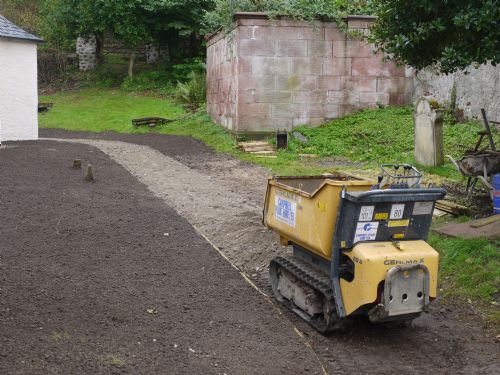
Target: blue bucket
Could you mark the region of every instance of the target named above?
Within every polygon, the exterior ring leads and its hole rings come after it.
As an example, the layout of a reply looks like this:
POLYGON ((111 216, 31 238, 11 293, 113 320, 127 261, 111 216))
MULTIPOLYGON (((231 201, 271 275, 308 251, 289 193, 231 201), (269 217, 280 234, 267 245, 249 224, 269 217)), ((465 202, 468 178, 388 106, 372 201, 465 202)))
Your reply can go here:
POLYGON ((493 176, 492 186, 493 184, 493 202, 494 214, 500 214, 500 174, 497 174, 493 176))

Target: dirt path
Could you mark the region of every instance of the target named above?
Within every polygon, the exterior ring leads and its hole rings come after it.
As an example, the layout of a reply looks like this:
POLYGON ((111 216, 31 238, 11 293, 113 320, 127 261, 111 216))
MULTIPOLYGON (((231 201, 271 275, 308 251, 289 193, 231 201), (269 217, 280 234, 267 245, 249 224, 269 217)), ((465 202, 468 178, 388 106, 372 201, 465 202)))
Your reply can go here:
POLYGON ((19 143, 0 149, 0 374, 155 373, 198 374, 258 374, 321 373, 322 369, 314 354, 294 331, 293 326, 268 302, 179 215, 118 164, 94 147, 65 142, 40 141, 19 143), (84 182, 81 171, 69 169, 72 160, 78 157, 93 164, 97 179, 95 183, 84 182))
MULTIPOLYGON (((44 136, 107 139, 107 142, 83 140, 101 148, 129 170, 159 196, 172 205, 214 242, 254 279, 259 286, 269 293, 267 271, 263 265, 278 252, 286 251, 277 245, 275 237, 259 228, 261 210, 267 170, 238 161, 227 156, 215 154, 199 142, 188 138, 150 135, 139 136, 107 134, 101 135, 75 134, 58 131, 46 131, 44 136), (208 213, 199 215, 197 203, 208 213), (178 196, 187 192, 188 200, 178 196), (137 143, 151 147, 138 148, 137 143), (114 139, 122 142, 118 143, 108 142, 114 139)), ((285 313, 309 338, 329 373, 355 373, 378 374, 398 373, 420 374, 431 372, 449 374, 469 374, 473 373, 498 374, 499 349, 493 338, 487 336, 478 323, 478 318, 469 306, 458 308, 446 306, 438 301, 432 305, 431 312, 416 320, 411 328, 399 329, 375 326, 360 322, 347 334, 328 337, 320 336, 292 314, 285 313)))

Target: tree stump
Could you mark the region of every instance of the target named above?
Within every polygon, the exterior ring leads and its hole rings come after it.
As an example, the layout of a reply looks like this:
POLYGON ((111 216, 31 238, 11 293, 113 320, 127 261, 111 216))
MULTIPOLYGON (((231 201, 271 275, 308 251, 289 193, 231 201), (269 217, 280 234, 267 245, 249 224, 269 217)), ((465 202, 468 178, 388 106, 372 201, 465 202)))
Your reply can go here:
POLYGON ((81 159, 75 159, 73 162, 72 168, 76 170, 81 169, 81 159))

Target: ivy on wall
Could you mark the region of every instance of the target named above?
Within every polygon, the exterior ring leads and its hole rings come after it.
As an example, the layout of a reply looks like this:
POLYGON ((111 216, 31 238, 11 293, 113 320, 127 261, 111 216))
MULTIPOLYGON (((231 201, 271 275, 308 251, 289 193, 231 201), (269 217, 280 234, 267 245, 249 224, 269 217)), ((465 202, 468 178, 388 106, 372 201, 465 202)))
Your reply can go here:
POLYGON ((272 18, 281 15, 300 20, 326 19, 336 21, 340 23, 342 17, 355 14, 373 14, 373 5, 371 0, 266 0, 214 0, 214 5, 213 10, 206 12, 205 17, 206 32, 213 32, 221 28, 226 31, 230 30, 233 26, 233 14, 237 12, 265 12, 272 18))

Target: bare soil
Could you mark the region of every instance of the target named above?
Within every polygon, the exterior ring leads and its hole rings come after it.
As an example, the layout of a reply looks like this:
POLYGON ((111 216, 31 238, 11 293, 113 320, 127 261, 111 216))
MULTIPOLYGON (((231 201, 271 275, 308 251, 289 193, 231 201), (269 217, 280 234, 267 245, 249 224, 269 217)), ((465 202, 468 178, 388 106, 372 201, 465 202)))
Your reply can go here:
POLYGON ((492 201, 488 191, 479 180, 476 187, 477 189, 471 194, 467 195, 465 191, 466 183, 464 178, 464 183, 460 184, 456 183, 447 183, 444 187, 447 192, 447 199, 451 200, 468 208, 469 216, 476 218, 486 217, 491 215, 493 211, 492 201))
POLYGON ((40 141, 15 143, 0 148, 0 374, 153 373, 194 374, 258 374, 321 373, 321 365, 311 350, 295 332, 292 325, 227 262, 194 229, 190 224, 118 164, 94 147, 63 142, 40 141), (94 183, 84 181, 82 171, 70 168, 75 157, 93 165, 96 179, 94 183))
MULTIPOLYGON (((70 138, 91 144, 103 150, 132 174, 167 205, 172 207, 215 244, 266 293, 270 295, 266 265, 271 257, 288 250, 277 245, 275 236, 260 227, 260 215, 268 170, 236 160, 226 155, 216 154, 200 142, 189 138, 168 136, 71 133, 57 130, 42 130, 41 137, 70 138), (139 149, 137 145, 147 145, 139 149)), ((368 374, 422 374, 432 372, 443 374, 499 374, 499 344, 494 335, 484 329, 472 305, 455 306, 438 299, 432 306, 430 312, 415 320, 411 327, 403 328, 371 325, 364 321, 358 321, 354 327, 344 334, 327 337, 318 334, 293 314, 284 310, 282 318, 290 320, 307 338, 327 372, 333 374, 355 373, 368 374)), ((303 369, 295 368, 293 373, 303 373, 303 369)), ((241 373, 233 367, 231 372, 241 373)), ((185 248, 192 245, 186 242, 185 248)), ((261 313, 256 319, 262 319, 261 313)), ((221 324, 218 329, 224 330, 221 324)))

